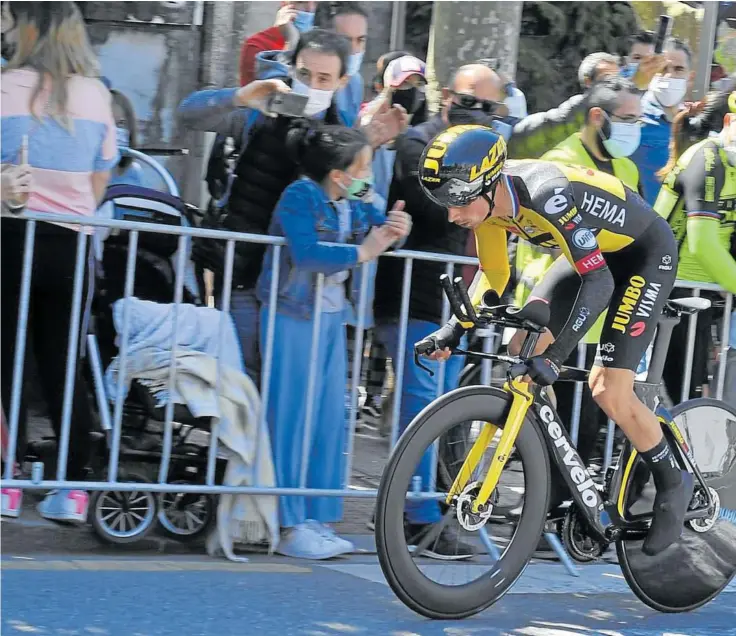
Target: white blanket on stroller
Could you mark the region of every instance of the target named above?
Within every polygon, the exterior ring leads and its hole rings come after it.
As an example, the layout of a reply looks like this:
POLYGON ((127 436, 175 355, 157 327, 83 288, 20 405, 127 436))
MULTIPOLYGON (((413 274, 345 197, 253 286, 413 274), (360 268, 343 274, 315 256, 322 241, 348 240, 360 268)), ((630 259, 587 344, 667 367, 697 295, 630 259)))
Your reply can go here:
MULTIPOLYGON (((268 429, 260 425, 261 403, 256 387, 247 375, 224 363, 220 365, 219 397, 217 389, 217 360, 201 352, 189 350, 179 343, 175 360, 175 374, 172 398, 175 403, 185 404, 195 417, 211 418, 219 439, 231 452, 223 482, 229 486, 276 486, 268 429)), ((219 502, 217 528, 207 540, 208 552, 213 555, 221 550, 230 560, 248 560, 235 557, 232 544, 267 543, 273 550, 278 544, 279 530, 277 496, 222 495, 219 502)), ((130 346, 131 356, 126 365, 124 383, 126 393, 132 380, 137 379, 151 390, 161 405, 168 399, 170 352, 155 345, 143 346, 140 340, 151 333, 146 322, 132 322, 130 332, 130 346)), ((119 370, 119 359, 115 358, 106 372, 105 378, 108 395, 115 395, 119 370)), ((115 307, 116 328, 121 328, 122 315, 118 302, 115 307)), ((163 340, 169 347, 171 340, 163 340)))
MULTIPOLYGON (((176 329, 176 348, 186 351, 196 351, 216 358, 219 352, 222 363, 241 372, 245 371, 239 340, 231 317, 215 309, 187 304, 181 304, 178 311, 176 329)), ((174 305, 152 302, 132 297, 127 300, 129 304, 129 323, 128 356, 126 363, 126 375, 134 374, 143 369, 159 367, 162 360, 170 356, 174 340, 174 305)), ((120 299, 113 304, 113 319, 119 343, 122 339, 125 299, 120 299)), ((108 395, 115 395, 116 387, 107 380, 108 395)), ((159 401, 159 405, 166 403, 166 394, 159 401)))

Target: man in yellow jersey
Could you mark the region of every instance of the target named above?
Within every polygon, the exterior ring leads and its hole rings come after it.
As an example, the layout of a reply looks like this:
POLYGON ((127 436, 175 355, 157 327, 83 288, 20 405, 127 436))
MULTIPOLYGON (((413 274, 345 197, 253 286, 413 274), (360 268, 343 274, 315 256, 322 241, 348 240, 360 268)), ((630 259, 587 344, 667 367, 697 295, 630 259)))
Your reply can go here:
MULTIPOLYGON (((642 549, 649 554, 658 554, 679 538, 693 487, 692 475, 679 469, 655 416, 634 394, 635 369, 654 334, 659 315, 675 281, 675 270, 668 266, 677 260, 677 245, 670 227, 641 197, 612 176, 582 167, 538 161, 506 162, 505 140, 487 127, 470 125, 452 127, 436 136, 420 158, 419 177, 427 197, 448 209, 448 220, 475 231, 481 268, 472 288, 473 304, 479 305, 485 292, 491 289, 500 295, 507 283, 510 271, 506 248, 506 232, 513 232, 535 245, 560 247, 564 255, 554 263, 531 297, 550 304, 552 315, 562 312, 568 319, 554 337, 547 331, 527 364, 529 377, 541 385, 550 385, 558 378, 560 366, 601 313, 610 305, 589 384, 595 401, 624 431, 651 470, 657 490, 652 524, 642 549), (556 288, 574 276, 581 280, 578 294, 556 294, 556 288)), ((447 359, 465 328, 455 320, 428 336, 421 344, 431 345, 433 358, 447 359)))

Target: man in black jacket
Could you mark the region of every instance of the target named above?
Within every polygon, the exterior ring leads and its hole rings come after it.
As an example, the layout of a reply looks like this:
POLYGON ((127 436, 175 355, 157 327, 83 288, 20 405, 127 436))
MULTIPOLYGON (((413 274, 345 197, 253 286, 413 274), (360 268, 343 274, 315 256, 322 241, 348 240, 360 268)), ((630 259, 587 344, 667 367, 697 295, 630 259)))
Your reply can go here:
MULTIPOLYGON (((438 133, 452 125, 476 123, 491 125, 496 123, 491 114, 503 112, 502 80, 493 70, 481 64, 463 66, 456 72, 450 87, 443 90, 444 106, 441 112, 426 122, 412 128, 397 140, 394 177, 389 194, 389 201, 405 200, 407 212, 413 217, 413 227, 404 249, 463 256, 468 252, 469 231, 448 221, 446 210, 430 201, 423 193, 417 176, 420 157, 428 142, 438 133)), ((412 269, 402 394, 395 399, 401 399, 399 426, 402 431, 416 415, 438 395, 456 387, 464 361, 461 357, 453 357, 446 364, 443 387, 438 384, 440 373, 432 377, 414 364, 413 345, 442 324, 442 293, 438 278, 445 272, 446 264, 416 260, 412 269)), ((392 257, 379 260, 374 307, 377 330, 392 359, 397 361, 404 261, 392 257)), ((418 503, 407 501, 408 539, 418 541, 431 525, 441 518, 437 502, 429 501, 418 503)), ((470 558, 473 554, 472 547, 457 542, 452 526, 448 525, 424 554, 429 557, 444 559, 470 558)), ((418 473, 424 489, 429 485, 431 460, 428 454, 423 460, 418 473)), ((438 365, 432 361, 425 361, 429 365, 438 365)))

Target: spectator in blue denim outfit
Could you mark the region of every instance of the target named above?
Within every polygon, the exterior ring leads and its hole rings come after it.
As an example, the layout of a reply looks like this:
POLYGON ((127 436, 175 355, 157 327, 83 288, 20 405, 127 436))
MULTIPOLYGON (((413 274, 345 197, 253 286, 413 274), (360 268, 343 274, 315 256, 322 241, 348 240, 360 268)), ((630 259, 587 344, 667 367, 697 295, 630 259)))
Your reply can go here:
MULTIPOLYGON (((409 233, 410 221, 400 201, 388 215, 368 200, 372 190, 371 145, 363 132, 346 127, 325 125, 313 130, 300 128, 290 131, 286 148, 302 168, 302 177, 286 188, 275 209, 268 233, 287 237, 287 246, 281 249, 277 297, 270 299, 275 249, 269 246, 256 290, 261 307, 261 350, 266 352, 269 303, 276 302, 276 325, 270 378, 263 376, 261 385, 268 388, 267 414, 278 487, 286 488, 340 489, 343 481, 347 422, 344 395, 347 371, 346 314, 360 287, 359 263, 369 263, 409 233), (312 341, 316 306, 320 314, 317 342, 312 341), (310 367, 314 369, 313 401, 308 402, 310 367), (325 275, 323 285, 318 284, 319 274, 325 275)), ((278 553, 299 558, 325 559, 353 551, 353 544, 336 536, 327 525, 342 519, 342 499, 334 497, 291 497, 280 497, 280 521, 283 531, 278 553)))

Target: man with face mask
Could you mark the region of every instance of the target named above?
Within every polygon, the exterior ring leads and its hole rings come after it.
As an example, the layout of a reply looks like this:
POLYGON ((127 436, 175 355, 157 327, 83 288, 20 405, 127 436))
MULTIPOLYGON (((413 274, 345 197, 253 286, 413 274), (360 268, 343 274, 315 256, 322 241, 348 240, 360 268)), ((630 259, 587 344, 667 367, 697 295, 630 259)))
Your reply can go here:
POLYGON ((264 30, 246 39, 241 50, 239 67, 240 71, 240 85, 244 86, 256 79, 256 58, 258 54, 267 51, 282 51, 294 47, 300 35, 310 30, 313 26, 317 2, 282 2, 273 27, 264 30))
MULTIPOLYGON (((200 91, 186 98, 179 107, 178 114, 183 125, 195 130, 216 132, 222 138, 230 137, 238 142, 240 153, 225 195, 217 202, 217 217, 212 223, 221 229, 260 234, 267 233, 273 210, 284 189, 297 177, 298 166, 286 151, 286 136, 294 124, 294 118, 283 116, 270 117, 257 110, 244 107, 239 96, 250 89, 247 87, 200 91)), ((336 91, 346 84, 350 43, 336 33, 314 28, 301 37, 288 65, 273 65, 273 75, 262 79, 284 79, 293 92, 308 96, 305 112, 306 117, 330 124, 346 124, 333 100, 336 91)), ((232 312, 241 340, 246 369, 257 382, 260 372, 260 358, 257 350, 258 334, 258 306, 253 288, 260 273, 265 246, 248 243, 237 243, 233 279, 232 312)), ((196 243, 192 253, 206 254, 211 262, 207 268, 221 271, 223 264, 221 248, 212 250, 210 243, 196 243)), ((369 127, 364 130, 376 147, 396 135, 383 121, 381 132, 377 133, 369 127)), ((402 113, 397 110, 388 113, 386 117, 400 129, 403 124, 402 113)))
POLYGON ((694 71, 691 71, 692 56, 689 47, 682 41, 673 39, 665 53, 667 64, 663 72, 654 76, 642 101, 643 123, 639 148, 631 157, 638 167, 645 197, 649 205, 654 205, 661 186, 657 173, 667 164, 673 119, 682 107, 694 76, 694 71))
MULTIPOLYGON (((503 103, 503 81, 495 71, 483 64, 469 64, 457 70, 448 87, 443 89, 443 109, 426 122, 413 127, 397 139, 394 175, 388 201, 404 200, 414 223, 405 245, 406 249, 463 256, 467 253, 469 231, 448 221, 446 210, 428 199, 422 190, 418 177, 419 159, 431 138, 449 126, 466 123, 480 123, 490 126, 496 124, 496 117, 508 112, 503 103)), ((416 415, 436 397, 438 389, 443 392, 455 389, 465 361, 459 355, 446 362, 443 387, 438 386, 440 373, 431 377, 414 363, 413 344, 442 323, 442 292, 437 280, 446 270, 445 264, 418 260, 413 263, 399 424, 401 432, 416 415)), ((397 359, 404 262, 398 259, 385 258, 378 261, 374 308, 377 335, 393 360, 397 359)), ((448 523, 431 549, 424 553, 431 558, 469 558, 473 556, 473 547, 458 541, 454 528, 448 523)), ((412 535, 418 536, 436 520, 437 506, 431 501, 409 507, 407 513, 412 535)), ((422 483, 429 483, 431 465, 428 457, 422 464, 422 483)), ((462 269, 458 266, 454 275, 460 275, 462 269)))
POLYGON ((336 102, 348 125, 352 126, 357 120, 359 111, 363 101, 364 85, 361 74, 361 70, 367 42, 368 12, 359 2, 342 2, 337 4, 330 17, 330 22, 323 28, 328 28, 345 37, 349 40, 351 49, 347 69, 348 80, 345 86, 336 94, 336 102))

